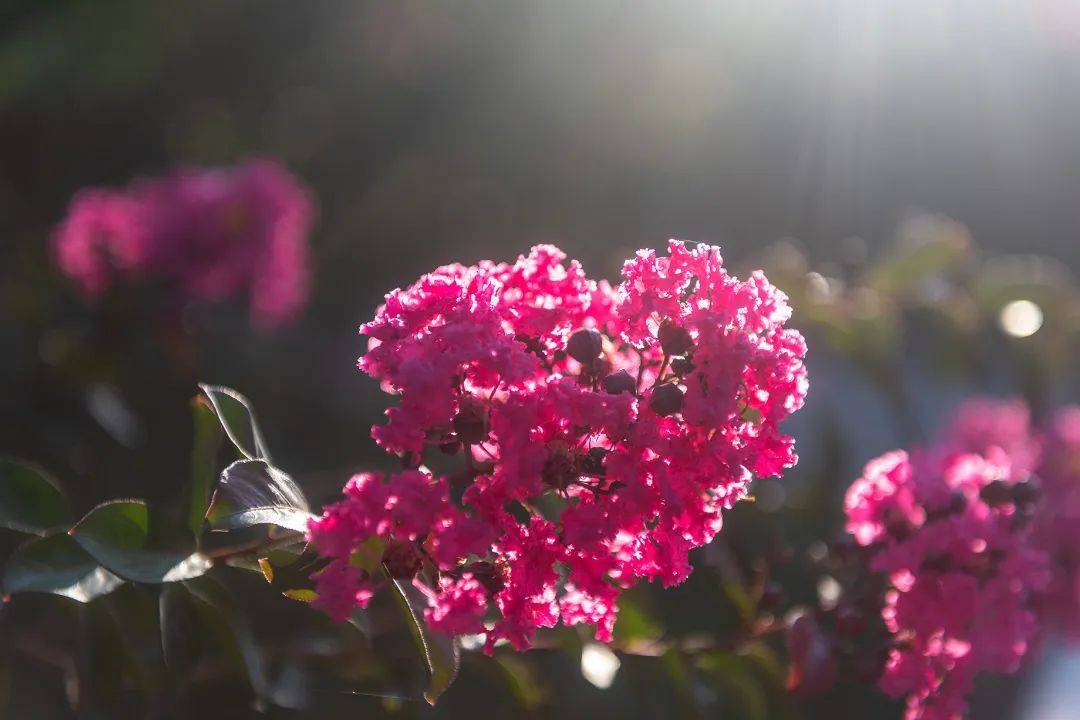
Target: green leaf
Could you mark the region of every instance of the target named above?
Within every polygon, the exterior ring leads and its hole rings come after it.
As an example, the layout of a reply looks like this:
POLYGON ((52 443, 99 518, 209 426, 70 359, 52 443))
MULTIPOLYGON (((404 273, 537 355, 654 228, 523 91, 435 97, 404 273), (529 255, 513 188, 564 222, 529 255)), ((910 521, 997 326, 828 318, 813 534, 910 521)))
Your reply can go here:
POLYGON ((375 573, 381 568, 382 560, 386 546, 386 542, 382 537, 372 536, 363 542, 349 557, 349 563, 371 574, 375 573))
POLYGON ((248 399, 233 389, 222 386, 199 384, 200 388, 205 394, 212 406, 222 427, 233 444, 246 459, 253 460, 260 459, 272 462, 268 449, 256 421, 254 412, 248 399))
POLYGON ((502 670, 512 693, 524 711, 531 712, 537 710, 545 700, 545 694, 535 677, 532 666, 516 654, 503 654, 496 656, 496 663, 502 670))
POLYGON ((149 518, 146 503, 135 500, 117 500, 103 503, 89 512, 70 532, 76 541, 101 564, 121 577, 141 583, 154 583, 173 582, 196 577, 206 572, 212 564, 210 558, 198 552, 148 548, 149 518))
POLYGON ((205 398, 198 397, 193 401, 194 435, 191 462, 191 504, 189 514, 189 526, 197 539, 201 536, 214 482, 217 474, 216 456, 222 439, 222 428, 213 409, 205 398))
POLYGON ((257 525, 269 524, 302 533, 306 532, 308 520, 312 518, 306 498, 289 475, 262 460, 238 460, 222 471, 219 482, 208 517, 212 528, 220 530, 240 529, 257 525))
POLYGON ((615 628, 615 635, 621 642, 647 641, 654 640, 663 636, 663 628, 642 604, 649 597, 640 591, 636 593, 632 590, 619 597, 619 612, 615 628))
POLYGON ((309 603, 317 598, 317 594, 312 589, 291 589, 283 592, 284 596, 290 599, 301 602, 309 603))
POLYGON ((768 701, 761 683, 745 657, 729 652, 717 651, 701 656, 698 661, 698 666, 711 674, 726 691, 726 695, 735 702, 741 711, 736 716, 756 720, 765 720, 768 716, 768 701))
POLYGON ((269 686, 265 673, 262 653, 256 641, 250 624, 229 589, 214 577, 207 575, 198 578, 185 581, 184 585, 192 595, 205 605, 207 621, 214 623, 221 629, 215 635, 220 635, 222 631, 229 636, 236 661, 243 667, 255 695, 261 699, 267 698, 269 694, 269 686))
POLYGON ((429 704, 434 705, 443 692, 447 690, 457 677, 460 665, 460 649, 455 640, 441 633, 430 631, 417 608, 424 606, 422 599, 417 597, 419 593, 412 586, 393 578, 392 585, 396 591, 395 595, 417 646, 429 670, 430 678, 428 689, 424 693, 424 698, 429 704))
POLYGON ((172 583, 162 586, 159 598, 159 620, 162 656, 169 671, 171 681, 182 685, 188 678, 197 664, 202 651, 200 619, 196 602, 187 588, 181 583, 172 583))
POLYGON ((8 561, 3 580, 4 593, 11 594, 22 592, 42 592, 64 596, 84 603, 113 591, 123 583, 121 579, 98 564, 90 555, 65 533, 57 533, 45 537, 33 539, 17 548, 8 561))
POLYGON ((169 673, 165 665, 161 640, 160 600, 157 588, 129 583, 92 606, 105 611, 110 619, 116 635, 111 644, 113 655, 123 654, 125 665, 145 697, 161 697, 170 683, 169 673))
POLYGON ((70 524, 71 513, 69 503, 53 479, 38 468, 0 457, 0 526, 21 532, 43 535, 51 528, 70 524))

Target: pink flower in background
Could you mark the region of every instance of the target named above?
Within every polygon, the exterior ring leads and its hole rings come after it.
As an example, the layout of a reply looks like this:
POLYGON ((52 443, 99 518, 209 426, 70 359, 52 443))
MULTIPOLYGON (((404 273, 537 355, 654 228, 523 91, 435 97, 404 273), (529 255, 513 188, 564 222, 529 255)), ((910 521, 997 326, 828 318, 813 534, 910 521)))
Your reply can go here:
POLYGON ((1034 472, 1033 487, 1037 486, 1043 496, 1033 519, 1034 531, 1033 540, 1047 553, 1051 563, 1053 580, 1040 599, 1041 618, 1074 640, 1080 638, 1080 487, 1080 407, 1070 406, 1060 409, 1050 417, 1045 426, 1032 427, 1028 405, 1017 399, 972 398, 964 402, 956 412, 941 444, 941 453, 968 451, 984 453, 1009 468, 1009 475, 1020 480, 1034 472))
POLYGON ((254 323, 261 327, 276 327, 293 318, 305 304, 309 290, 308 235, 314 214, 310 192, 277 163, 267 160, 251 160, 235 167, 215 169, 182 168, 163 178, 137 180, 124 191, 86 189, 74 197, 67 216, 54 235, 53 250, 58 267, 75 282, 89 299, 94 300, 116 283, 156 282, 166 286, 178 302, 218 302, 247 291, 254 323))
MULTIPOLYGON (((371 341, 358 366, 400 399, 372 435, 386 451, 400 455, 410 469, 388 478, 357 476, 346 486, 344 498, 311 524, 309 537, 320 552, 346 563, 376 535, 386 546, 382 575, 413 579, 429 599, 428 621, 446 633, 486 632, 488 650, 501 639, 522 650, 531 646, 537 628, 583 623, 595 625, 598 640, 610 640, 621 591, 643 579, 675 585, 690 575, 689 551, 709 542, 721 528, 722 512, 744 497, 751 477, 778 475, 796 462, 791 438, 779 433, 778 424, 802 405, 807 389, 803 338, 785 325, 790 313, 785 296, 757 272, 744 282, 727 274, 717 248, 671 242, 667 257, 645 250, 626 263, 618 288, 588 279, 579 265, 551 246, 539 246, 512 264, 449 265, 435 270, 407 289, 394 291, 362 331, 371 341), (460 469, 446 478, 425 470, 424 461, 457 456, 460 469)), ((330 609, 340 617, 341 600, 379 578, 339 572, 321 574, 330 609)))
POLYGON ((1071 406, 1058 410, 1045 434, 1043 458, 1038 470, 1044 496, 1036 522, 1036 533, 1039 542, 1051 559, 1054 572, 1054 579, 1044 598, 1042 608, 1048 620, 1064 631, 1072 641, 1080 640, 1080 406, 1071 406))
POLYGON ((963 716, 976 674, 986 671, 1015 672, 1039 629, 1033 603, 1050 578, 1047 557, 1033 542, 1031 524, 1036 492, 1025 478, 1015 477, 1016 464, 995 445, 997 451, 988 456, 935 451, 911 457, 899 450, 871 461, 846 495, 847 530, 871 552, 868 569, 890 578, 882 615, 893 641, 879 686, 891 696, 906 697, 908 719, 949 719, 963 716))
POLYGON ((1001 399, 985 397, 976 397, 967 400, 959 406, 950 421, 940 442, 940 451, 945 453, 970 452, 986 455, 1009 465, 1010 474, 1016 477, 1027 476, 1035 470, 1040 455, 1040 445, 1031 424, 1030 412, 1025 402, 1019 399, 1001 399))

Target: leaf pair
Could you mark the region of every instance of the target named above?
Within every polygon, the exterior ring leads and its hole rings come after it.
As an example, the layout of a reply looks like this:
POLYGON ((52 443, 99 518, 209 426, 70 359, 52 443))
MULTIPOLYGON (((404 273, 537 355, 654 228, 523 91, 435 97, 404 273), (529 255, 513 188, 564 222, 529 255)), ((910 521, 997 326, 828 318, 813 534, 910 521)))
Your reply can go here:
POLYGON ((20 592, 41 592, 61 595, 84 603, 112 591, 123 583, 122 579, 100 565, 81 545, 68 535, 65 529, 71 522, 70 504, 54 479, 39 468, 7 459, 0 459, 0 527, 37 536, 19 546, 8 561, 3 578, 3 592, 8 595, 20 592))

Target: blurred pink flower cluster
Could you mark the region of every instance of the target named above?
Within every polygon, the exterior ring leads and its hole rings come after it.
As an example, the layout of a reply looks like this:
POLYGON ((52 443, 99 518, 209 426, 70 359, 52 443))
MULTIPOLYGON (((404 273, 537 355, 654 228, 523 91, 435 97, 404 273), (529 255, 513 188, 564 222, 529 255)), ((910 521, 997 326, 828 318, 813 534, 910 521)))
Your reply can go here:
POLYGON ((354 562, 372 536, 384 539, 383 567, 390 576, 412 580, 428 597, 427 621, 448 634, 486 633, 488 650, 501 639, 522 650, 531 645, 537 628, 566 624, 594 624, 598 640, 610 640, 620 591, 643 579, 675 585, 690 575, 689 550, 709 542, 721 528, 721 512, 745 496, 750 477, 777 475, 797 461, 791 440, 777 426, 802 405, 807 388, 803 338, 784 324, 791 314, 784 295, 757 272, 743 282, 726 273, 718 248, 671 241, 667 257, 645 250, 626 262, 618 288, 586 278, 579 264, 551 246, 539 246, 513 264, 451 265, 437 269, 407 289, 391 292, 373 321, 362 327, 371 344, 358 366, 401 399, 372 434, 383 448, 402 457, 407 470, 389 477, 361 474, 348 481, 344 497, 310 525, 310 541, 333 562, 316 577, 319 604, 338 619, 368 602, 376 580, 354 562), (458 466, 447 474, 431 473, 424 463, 458 466))
POLYGON ((164 177, 138 180, 124 190, 92 188, 77 193, 53 238, 53 253, 59 268, 77 284, 88 299, 96 299, 117 282, 155 282, 164 285, 176 302, 217 302, 246 291, 250 294, 252 320, 259 327, 275 327, 293 318, 306 302, 309 282, 308 233, 314 216, 310 192, 277 163, 267 160, 251 160, 235 167, 208 169, 181 168, 164 177))
POLYGON ((890 695, 907 697, 909 719, 947 719, 963 717, 977 672, 1015 672, 1044 627, 1063 626, 1075 633, 1080 601, 1076 570, 1080 541, 1080 407, 1060 411, 1045 434, 1033 433, 1026 404, 977 398, 963 404, 936 446, 914 455, 895 450, 871 461, 846 495, 847 528, 859 544, 870 549, 869 571, 886 574, 890 582, 881 613, 893 641, 879 685, 890 695))

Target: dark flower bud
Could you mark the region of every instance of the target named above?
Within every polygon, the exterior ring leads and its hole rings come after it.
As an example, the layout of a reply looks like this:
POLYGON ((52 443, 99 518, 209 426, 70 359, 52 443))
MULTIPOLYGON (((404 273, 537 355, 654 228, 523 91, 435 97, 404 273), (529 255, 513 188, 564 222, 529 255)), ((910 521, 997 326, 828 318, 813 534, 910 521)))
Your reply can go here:
POLYGON ((980 491, 980 497, 984 502, 993 507, 1005 504, 1012 501, 1012 493, 1008 484, 1000 480, 996 480, 984 486, 980 491))
POLYGON ((461 403, 459 411, 453 419, 454 428, 460 441, 465 444, 471 444, 484 441, 488 434, 488 415, 487 410, 481 402, 471 398, 464 398, 461 403))
POLYGON ((899 511, 894 508, 888 511, 884 520, 884 524, 887 532, 897 541, 902 541, 908 538, 913 533, 913 528, 909 520, 899 511))
POLYGON ((595 447, 589 450, 586 454, 580 457, 579 463, 582 473, 590 475, 600 475, 604 473, 603 462, 608 452, 605 448, 595 447))
POLYGON ((786 641, 791 661, 786 685, 788 689, 804 697, 810 697, 822 694, 833 686, 836 676, 836 668, 831 641, 821 632, 812 614, 794 612, 787 622, 786 641))
POLYGON ((389 545, 384 552, 382 562, 390 576, 399 579, 405 579, 414 577, 421 567, 422 559, 415 544, 411 542, 397 542, 389 545))
POLYGON ((489 594, 493 595, 499 592, 503 589, 505 582, 501 568, 490 562, 482 561, 466 565, 463 569, 464 572, 471 573, 484 587, 489 594))
POLYGON ((860 549, 855 540, 849 536, 846 536, 831 543, 828 550, 830 555, 840 562, 845 563, 857 557, 860 549))
POLYGON ((1039 498, 1040 493, 1038 488, 1031 482, 1021 482, 1012 486, 1012 499, 1018 505, 1030 505, 1035 503, 1039 498))
POLYGON ((578 474, 573 457, 565 444, 560 441, 555 441, 548 447, 548 456, 541 471, 542 480, 548 485, 559 490, 565 489, 573 481, 577 478, 578 474))
POLYGON ((859 650, 856 654, 854 660, 855 680, 868 685, 875 685, 879 680, 885 668, 889 654, 888 646, 869 646, 859 650))
POLYGON ((668 355, 684 355, 693 348, 693 342, 689 332, 684 328, 669 320, 664 320, 660 326, 658 333, 658 339, 663 350, 668 355))
POLYGON ((935 553, 929 555, 923 560, 922 567, 923 570, 935 572, 948 572, 952 567, 952 557, 947 553, 935 553))
POLYGON ((442 453, 449 455, 457 454, 461 448, 461 443, 455 438, 450 438, 440 443, 439 448, 442 453))
POLYGON ((766 612, 774 612, 779 608, 783 600, 783 592, 781 586, 775 582, 769 582, 763 588, 758 603, 759 610, 766 612))
POLYGON ((584 328, 576 331, 570 336, 566 349, 569 355, 582 364, 587 364, 599 357, 602 351, 602 336, 597 330, 584 328))
POLYGON ((668 416, 677 413, 682 409, 684 398, 683 391, 677 385, 671 384, 665 384, 654 388, 651 393, 649 404, 653 411, 662 416, 668 416))
POLYGON ((693 371, 694 365, 690 359, 684 356, 676 356, 671 361, 670 368, 677 375, 683 376, 693 371))
POLYGON ((634 393, 636 389, 636 381, 634 377, 625 370, 621 370, 609 375, 603 380, 603 385, 606 392, 612 394, 619 394, 625 392, 634 393))
POLYGON ((866 619, 862 612, 855 606, 845 604, 840 606, 837 611, 836 620, 836 627, 838 635, 847 638, 853 638, 859 636, 866 627, 866 619))

